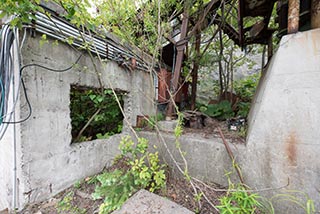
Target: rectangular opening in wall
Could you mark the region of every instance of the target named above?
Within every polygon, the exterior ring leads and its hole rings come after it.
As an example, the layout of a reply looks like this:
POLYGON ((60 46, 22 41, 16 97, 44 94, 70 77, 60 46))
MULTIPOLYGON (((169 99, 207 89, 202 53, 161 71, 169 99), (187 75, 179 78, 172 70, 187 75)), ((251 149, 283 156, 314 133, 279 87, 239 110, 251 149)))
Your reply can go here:
POLYGON ((120 101, 122 108, 123 106, 123 98, 124 92, 117 91, 115 97, 111 89, 102 89, 94 88, 72 85, 70 93, 70 111, 72 130, 72 143, 94 140, 95 139, 105 139, 114 134, 121 133, 123 124, 123 116, 116 99, 120 101))

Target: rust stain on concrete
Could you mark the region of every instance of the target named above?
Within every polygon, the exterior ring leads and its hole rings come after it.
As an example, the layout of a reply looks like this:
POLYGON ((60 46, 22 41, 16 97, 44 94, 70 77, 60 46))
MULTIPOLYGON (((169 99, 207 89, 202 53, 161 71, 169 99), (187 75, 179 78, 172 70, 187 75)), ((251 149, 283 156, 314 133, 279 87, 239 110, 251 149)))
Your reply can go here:
POLYGON ((296 135, 293 131, 288 137, 286 141, 286 152, 289 162, 290 166, 297 166, 297 143, 298 143, 296 135))

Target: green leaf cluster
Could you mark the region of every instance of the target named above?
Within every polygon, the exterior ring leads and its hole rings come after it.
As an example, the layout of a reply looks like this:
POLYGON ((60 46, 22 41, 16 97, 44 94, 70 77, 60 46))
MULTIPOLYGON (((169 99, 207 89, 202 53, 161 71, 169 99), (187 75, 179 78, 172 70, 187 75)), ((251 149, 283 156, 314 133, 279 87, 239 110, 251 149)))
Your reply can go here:
POLYGON ((209 104, 204 112, 206 114, 211 117, 214 117, 218 119, 223 120, 230 118, 234 116, 234 111, 233 113, 232 107, 230 102, 226 100, 224 100, 217 104, 209 104))
POLYGON ((118 169, 111 172, 107 172, 97 176, 97 180, 99 181, 100 185, 96 187, 93 197, 95 199, 99 199, 104 198, 104 202, 100 207, 99 213, 104 214, 120 208, 127 199, 135 192, 140 189, 147 189, 152 192, 160 189, 165 186, 166 176, 165 177, 164 165, 159 164, 158 152, 152 153, 147 151, 148 147, 148 141, 143 138, 139 138, 136 145, 129 136, 122 138, 119 146, 122 156, 130 169, 126 171, 118 169))
POLYGON ((1 0, 0 3, 0 19, 4 18, 5 16, 9 17, 10 16, 14 16, 11 22, 12 27, 13 26, 22 27, 23 24, 27 24, 31 23, 32 20, 35 19, 34 12, 37 11, 43 11, 43 9, 39 6, 40 2, 40 0, 18 0, 20 1, 14 0, 1 0))
POLYGON ((251 102, 255 93, 261 75, 258 73, 251 75, 246 77, 246 78, 241 79, 234 82, 234 89, 237 95, 240 96, 243 101, 247 102, 251 102))
POLYGON ((74 193, 75 192, 71 191, 70 192, 66 194, 63 198, 57 205, 57 209, 58 213, 71 213, 84 214, 86 213, 86 209, 83 209, 76 206, 72 204, 72 202, 74 197, 74 193))
POLYGON ((257 194, 251 193, 250 194, 242 184, 238 184, 236 185, 231 183, 230 185, 229 183, 229 189, 226 195, 223 197, 219 199, 220 203, 220 205, 216 207, 218 208, 221 214, 249 214, 258 213, 259 207, 262 207, 262 204, 258 201, 261 197, 257 194))

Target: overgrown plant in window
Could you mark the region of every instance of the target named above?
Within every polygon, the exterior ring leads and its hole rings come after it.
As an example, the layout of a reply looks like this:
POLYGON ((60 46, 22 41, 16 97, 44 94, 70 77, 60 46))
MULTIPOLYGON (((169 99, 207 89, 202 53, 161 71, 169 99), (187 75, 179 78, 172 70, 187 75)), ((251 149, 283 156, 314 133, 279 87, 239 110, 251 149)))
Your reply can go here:
MULTIPOLYGON (((114 134, 122 132, 123 116, 119 107, 116 101, 116 98, 110 89, 105 89, 101 93, 101 89, 89 88, 84 87, 72 86, 71 88, 70 101, 72 132, 72 136, 73 142, 78 142, 95 139, 106 138, 114 134)), ((123 106, 123 93, 119 92, 117 96, 123 106)))

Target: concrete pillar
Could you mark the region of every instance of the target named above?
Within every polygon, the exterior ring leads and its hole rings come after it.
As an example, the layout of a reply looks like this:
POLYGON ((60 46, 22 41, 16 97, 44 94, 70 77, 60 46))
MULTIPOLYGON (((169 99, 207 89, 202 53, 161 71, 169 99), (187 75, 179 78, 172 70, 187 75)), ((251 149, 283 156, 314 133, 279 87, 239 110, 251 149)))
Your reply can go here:
POLYGON ((320 0, 312 0, 311 9, 311 28, 313 28, 311 29, 320 28, 320 0))
POLYGON ((300 0, 289 0, 288 3, 288 34, 290 34, 298 32, 299 28, 299 22, 300 4, 300 0))

